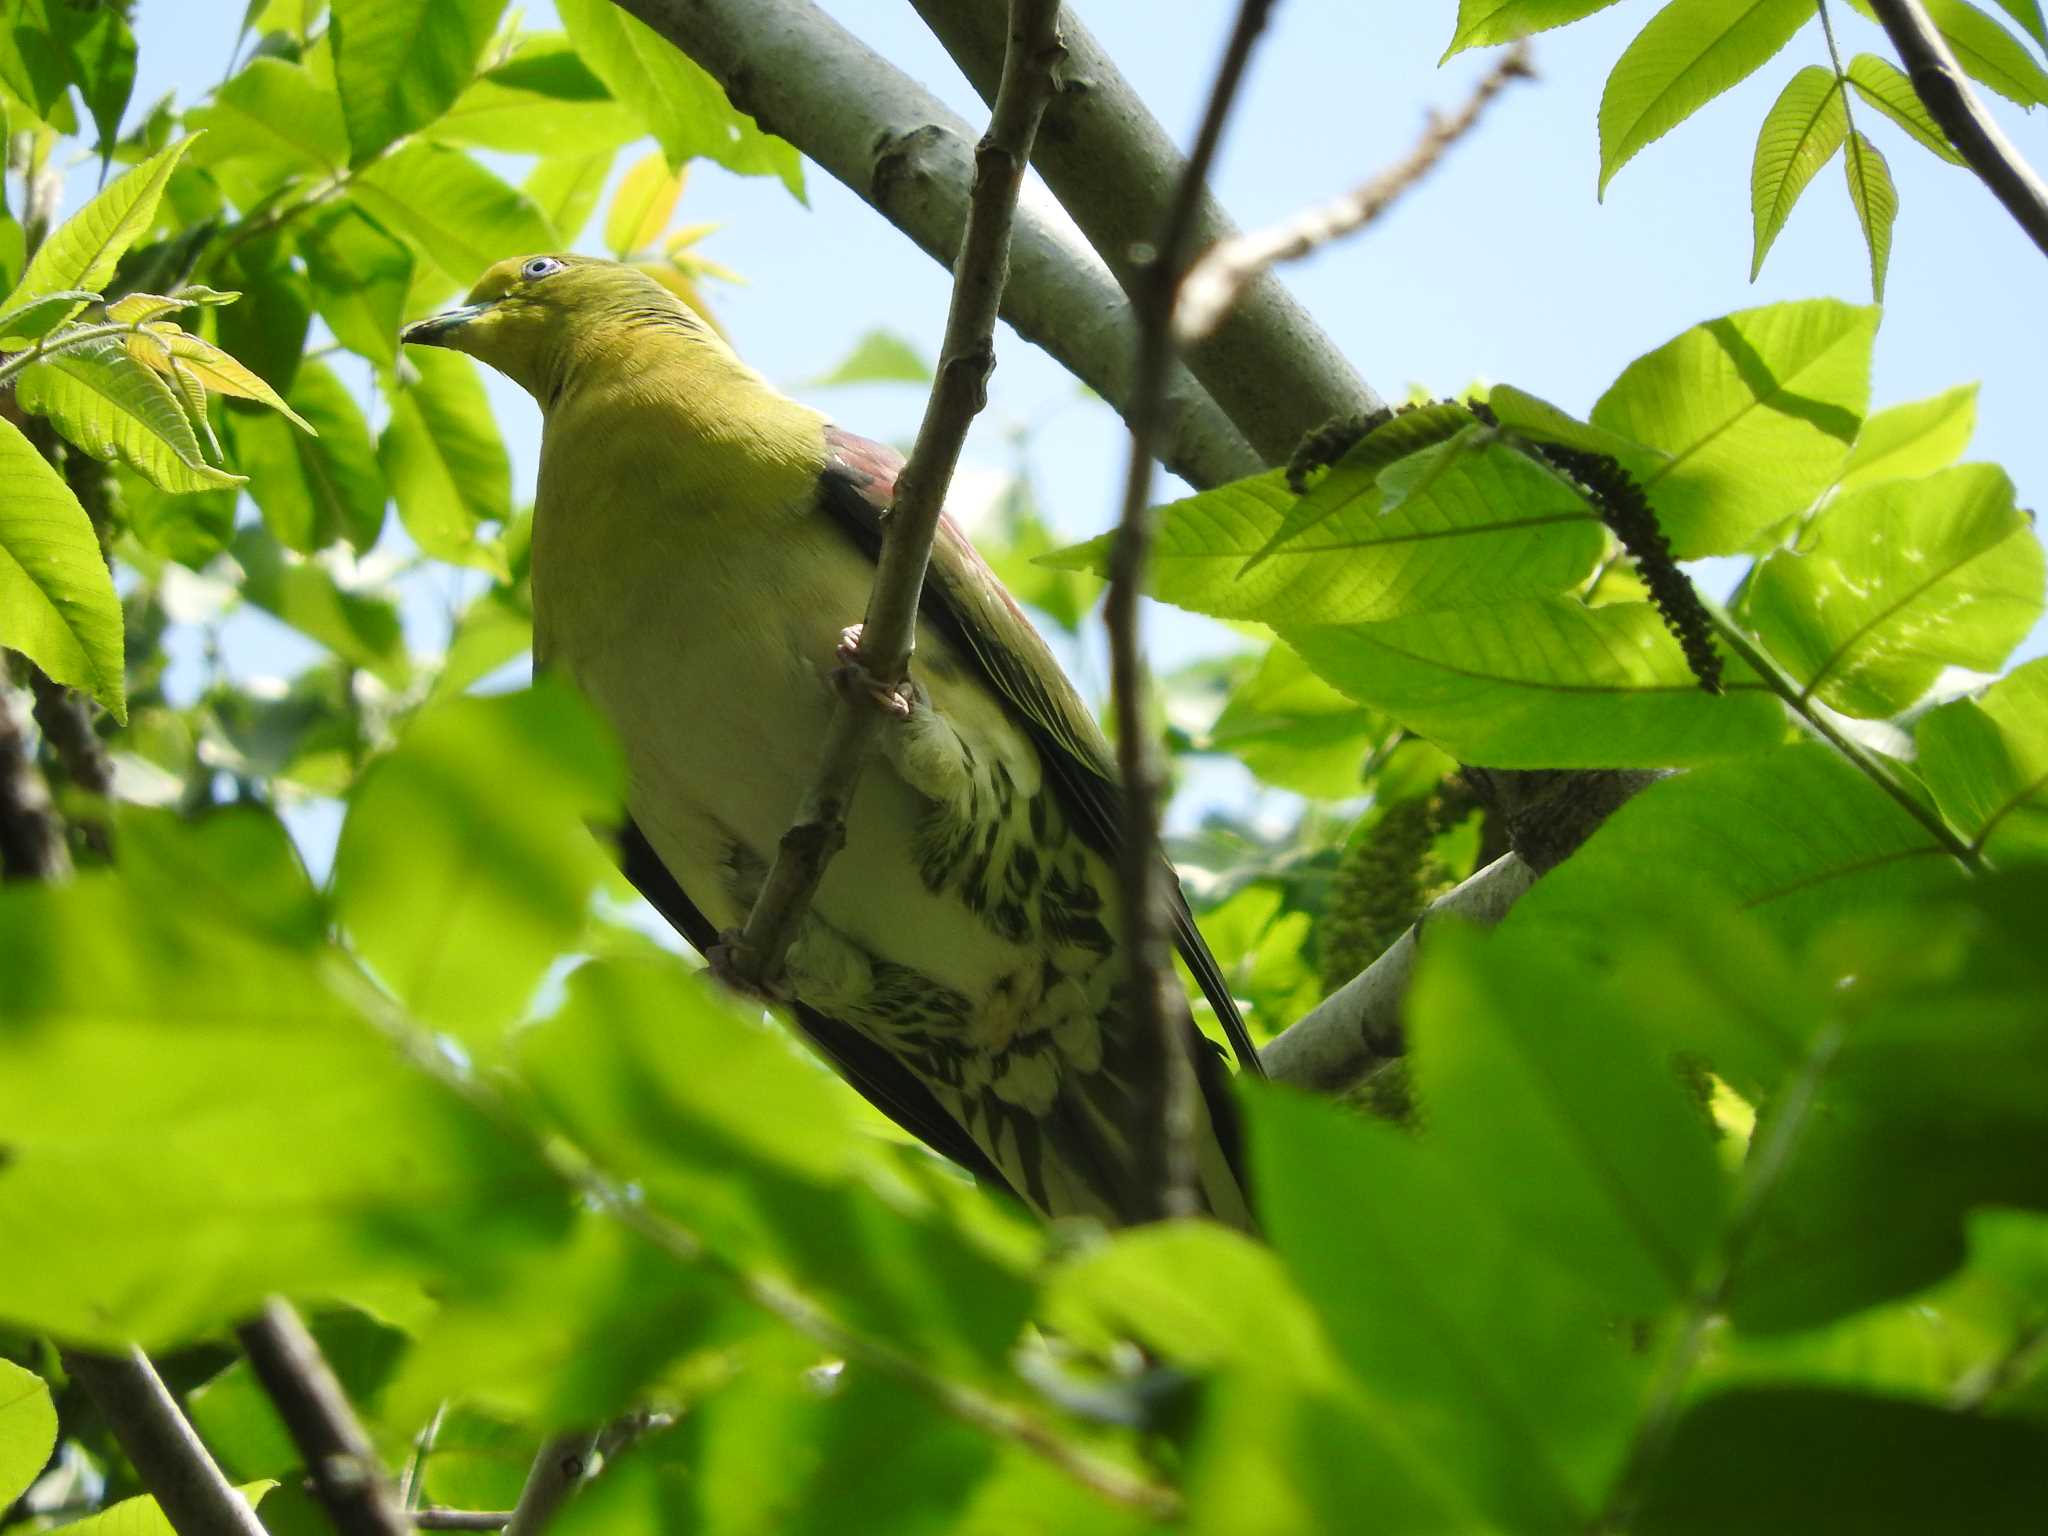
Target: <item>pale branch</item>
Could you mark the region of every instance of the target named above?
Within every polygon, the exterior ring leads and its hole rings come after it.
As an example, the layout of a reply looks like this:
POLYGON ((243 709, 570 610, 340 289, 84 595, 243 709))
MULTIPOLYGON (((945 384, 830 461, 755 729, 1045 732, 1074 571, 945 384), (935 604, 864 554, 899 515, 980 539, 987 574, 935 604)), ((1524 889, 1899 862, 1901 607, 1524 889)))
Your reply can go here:
MULTIPOLYGON (((1060 23, 1067 52, 1060 93, 1050 105, 1033 154, 1033 164, 1128 293, 1135 295, 1145 267, 1141 252, 1156 240, 1185 164, 1175 144, 1068 5, 1060 23)), ((1250 282, 1238 307, 1210 335, 1186 350, 1186 366, 1270 465, 1284 463, 1304 434, 1328 419, 1364 415, 1383 404, 1329 338, 1277 280, 1266 276, 1250 282)), ((992 99, 1003 59, 1000 10, 982 0, 911 0, 921 17, 984 99, 992 99)), ((1233 239, 1237 230, 1205 187, 1195 205, 1193 246, 1202 249, 1233 239)))
MULTIPOLYGON (((1009 55, 988 132, 980 142, 937 373, 913 449, 895 484, 858 651, 858 671, 888 686, 906 684, 924 578, 944 502, 970 423, 986 403, 986 381, 994 365, 994 330, 1010 266, 1011 235, 1033 137, 1050 94, 1060 54, 1056 0, 1012 0, 1009 55)), ((726 965, 742 982, 764 985, 780 977, 787 949, 833 855, 844 841, 847 811, 882 714, 856 680, 835 703, 814 784, 782 844, 726 965)))
MULTIPOLYGON (((859 196, 936 260, 950 266, 962 241, 973 171, 973 129, 924 89, 806 0, 614 0, 718 78, 735 105, 790 142, 859 196)), ((1134 321, 1114 278, 1052 199, 1027 191, 1016 225, 1002 317, 1127 417, 1131 393, 1134 321)), ((1169 380, 1158 439, 1166 466, 1203 488, 1258 472, 1265 463, 1213 400, 1183 367, 1169 380)))
POLYGON ((504 1528, 508 1536, 540 1536, 562 1506, 590 1475, 597 1437, 593 1431, 581 1430, 556 1435, 543 1444, 534 1460, 516 1506, 504 1528))
POLYGON ((414 1511, 411 1518, 415 1528, 421 1530, 465 1531, 495 1531, 503 1529, 511 1519, 511 1511, 473 1511, 430 1507, 414 1511))
POLYGON ((266 1536, 252 1508, 229 1484, 145 1355, 138 1349, 114 1355, 66 1349, 62 1357, 66 1371, 85 1387, 145 1486, 178 1536, 266 1536))
POLYGON ((1176 313, 1177 338, 1193 359, 1240 314, 1252 296, 1273 283, 1269 270, 1276 264, 1297 260, 1376 221, 1400 196, 1426 178, 1454 144, 1475 126, 1493 98, 1514 79, 1533 78, 1526 42, 1518 42, 1483 76, 1459 111, 1447 119, 1430 112, 1426 128, 1413 149, 1397 163, 1338 198, 1307 208, 1279 224, 1247 234, 1229 236, 1211 245, 1188 274, 1176 313))
POLYGON ((358 1421, 342 1387, 298 1314, 285 1300, 275 1298, 236 1332, 251 1366, 300 1453, 320 1501, 341 1536, 408 1536, 413 1523, 385 1472, 373 1443, 358 1421))
POLYGON ((1918 97, 1955 148, 2039 249, 2048 255, 2048 186, 2019 153, 1976 97, 1954 57, 1918 0, 1870 0, 1871 9, 1890 37, 1918 97))
POLYGON ((1199 1090, 1184 1038, 1186 1004, 1171 959, 1172 878, 1158 837, 1164 779, 1149 717, 1149 679, 1139 635, 1139 612, 1156 517, 1152 510, 1153 461, 1165 386, 1174 363, 1173 313, 1192 250, 1207 179, 1255 44, 1274 0, 1242 0, 1209 95, 1191 154, 1181 171, 1149 261, 1132 290, 1138 325, 1136 373, 1128 419, 1132 437, 1117 535, 1112 548, 1104 616, 1111 650, 1111 682, 1124 813, 1117 863, 1134 1028, 1151 1033, 1162 1078, 1154 1092, 1135 1095, 1151 1123, 1133 1128, 1148 1188, 1158 1191, 1161 1216, 1190 1215, 1196 1208, 1196 1130, 1199 1090))

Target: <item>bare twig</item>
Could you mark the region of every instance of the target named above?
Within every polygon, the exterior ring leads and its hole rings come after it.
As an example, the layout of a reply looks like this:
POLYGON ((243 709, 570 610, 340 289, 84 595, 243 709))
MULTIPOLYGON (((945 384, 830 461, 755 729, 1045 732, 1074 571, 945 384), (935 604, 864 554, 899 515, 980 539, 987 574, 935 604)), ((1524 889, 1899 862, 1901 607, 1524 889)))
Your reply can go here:
POLYGON ((511 1511, 473 1511, 438 1508, 425 1508, 412 1512, 412 1524, 419 1530, 494 1531, 503 1529, 511 1520, 511 1511))
MULTIPOLYGON (((949 484, 969 425, 986 401, 986 380, 994 365, 993 332, 1008 273, 1011 230, 1033 136, 1053 86, 1058 57, 1057 0, 1013 0, 1010 57, 988 132, 977 148, 974 181, 937 374, 913 450, 896 482, 860 643, 859 664, 870 677, 892 685, 907 679, 924 576, 949 484)), ((846 814, 880 713, 855 691, 836 703, 815 784, 781 846, 729 961, 740 979, 757 983, 775 981, 799 921, 844 836, 846 814)))
POLYGON ((301 1454, 319 1498, 342 1536, 408 1536, 412 1522, 385 1474, 375 1448, 355 1416, 343 1390, 296 1311, 282 1299, 272 1299, 256 1318, 236 1331, 252 1367, 301 1454))
MULTIPOLYGON (((1185 166, 1178 147, 1068 5, 1060 26, 1067 52, 1062 91, 1050 105, 1032 155, 1035 166, 1128 293, 1135 295, 1145 264, 1142 252, 1156 240, 1185 166)), ((1330 339, 1277 279, 1253 280, 1239 304, 1210 337, 1188 348, 1185 361, 1194 375, 1269 464, 1283 463, 1306 433, 1331 418, 1363 416, 1382 404, 1330 339)), ((1001 10, 983 0, 911 0, 919 14, 985 100, 993 100, 1003 55, 1001 10)), ((1238 233, 1216 201, 1204 189, 1195 207, 1193 249, 1205 249, 1238 233)))
POLYGON ((1492 98, 1514 79, 1533 78, 1526 42, 1518 42, 1482 77, 1461 109, 1448 119, 1431 112, 1424 132, 1408 156, 1339 198, 1309 208, 1270 228, 1225 239, 1211 246, 1190 271, 1182 288, 1175 316, 1176 340, 1190 349, 1210 337, 1233 314, 1252 285, 1276 264, 1297 260, 1372 223, 1404 193, 1428 176, 1451 146, 1477 123, 1492 98))
POLYGON ((264 1536, 264 1529, 250 1507, 227 1482, 145 1355, 134 1349, 115 1355, 66 1350, 62 1358, 69 1374, 84 1385, 147 1488, 179 1536, 264 1536))
MULTIPOLYGON (((932 256, 950 267, 960 246, 969 199, 973 129, 914 81, 869 49, 808 0, 615 0, 718 79, 736 105, 802 150, 932 256)), ((1027 193, 1015 221, 1011 277, 1003 297, 1003 317, 1119 411, 1129 415, 1134 330, 1130 309, 1111 274, 1052 200, 1027 193)), ((1256 472, 1265 465, 1229 418, 1183 368, 1169 382, 1158 443, 1166 466, 1198 486, 1210 486, 1256 472)))
POLYGON ((2040 250, 2048 255, 2048 187, 2013 146, 1971 90, 1951 51, 1917 0, 1870 0, 1871 9, 1893 42, 1917 95, 1956 149, 2040 250))
POLYGON ((1118 867, 1134 1024, 1156 1037, 1161 1091, 1137 1095, 1158 1123, 1136 1128, 1136 1141, 1147 1167, 1146 1187, 1159 1192, 1159 1215, 1179 1216, 1196 1211, 1195 1142, 1198 1088, 1183 1036, 1185 1007, 1171 959, 1171 873, 1158 842, 1162 775, 1148 717, 1148 678, 1138 632, 1138 612, 1153 532, 1151 505, 1154 447, 1165 383, 1174 359, 1173 312, 1192 247, 1208 173, 1254 46, 1274 0, 1242 0, 1196 136, 1154 246, 1154 255, 1134 292, 1139 348, 1129 418, 1132 442, 1105 608, 1124 815, 1118 867))
POLYGON ((508 1536, 540 1536, 559 1509, 589 1475, 597 1438, 592 1431, 575 1431, 554 1436, 543 1445, 536 1456, 513 1513, 505 1527, 508 1536))

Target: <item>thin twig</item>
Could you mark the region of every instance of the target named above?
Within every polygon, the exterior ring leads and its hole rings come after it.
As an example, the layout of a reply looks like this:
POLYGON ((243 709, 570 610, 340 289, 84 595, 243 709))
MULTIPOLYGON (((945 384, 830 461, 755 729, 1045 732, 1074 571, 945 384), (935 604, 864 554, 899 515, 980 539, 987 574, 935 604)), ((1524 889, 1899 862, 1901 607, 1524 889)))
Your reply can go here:
POLYGON ((1404 193, 1428 176, 1448 150, 1477 123, 1491 100, 1514 79, 1534 78, 1526 42, 1516 42, 1480 80, 1461 109, 1447 120, 1431 112, 1423 135, 1406 157, 1343 196, 1304 210, 1284 222, 1213 244, 1192 268, 1182 287, 1175 317, 1176 339, 1182 347, 1192 347, 1211 336, 1234 310, 1252 282, 1276 264, 1297 260, 1374 222, 1404 193))
POLYGON ((494 1531, 503 1529, 511 1520, 511 1511, 474 1511, 438 1508, 425 1508, 412 1512, 412 1523, 419 1530, 494 1531))
POLYGON ((1870 0, 1871 9, 1890 37, 1918 97, 1964 159, 2042 252, 2048 255, 2048 184, 2030 167, 1975 96, 1949 48, 1917 0, 1870 0))
POLYGON ((1190 1214, 1197 1210, 1195 1168, 1198 1089, 1184 1034, 1186 1006, 1171 962, 1171 872, 1164 859, 1158 832, 1163 777, 1148 715, 1148 678, 1138 632, 1138 613, 1153 532, 1151 505, 1154 446, 1165 382, 1174 360, 1173 315, 1209 173, 1253 48, 1272 10, 1273 0, 1242 0, 1190 154, 1133 302, 1138 324, 1138 353, 1130 410, 1131 448, 1105 609, 1111 652, 1111 679, 1124 803, 1118 867, 1133 1026, 1153 1035, 1162 1078, 1158 1092, 1137 1095, 1158 1121, 1134 1131, 1162 1216, 1190 1214))
POLYGON ((319 1499, 342 1536, 408 1536, 412 1524, 366 1432, 357 1420, 344 1391, 297 1312, 286 1302, 274 1297, 256 1318, 236 1331, 252 1367, 299 1450, 319 1499))
MULTIPOLYGON (((734 103, 835 177, 933 258, 951 267, 961 246, 971 178, 974 130, 910 77, 870 49, 809 0, 617 0, 618 5, 674 44, 721 83, 734 103)), ((1120 412, 1128 415, 1135 330, 1129 306, 1110 271, 1052 200, 1027 188, 1013 231, 1011 276, 1003 297, 1003 318, 1120 412)), ((1167 466, 1200 488, 1259 472, 1266 465, 1231 420, 1184 368, 1173 375, 1160 450, 1167 466)))
MULTIPOLYGON (((1156 239, 1185 166, 1180 149, 1069 5, 1062 19, 1066 88, 1050 104, 1033 152, 1033 164, 1125 290, 1134 296, 1146 267, 1143 253, 1156 239)), ((1304 435, 1329 419, 1363 416, 1383 405, 1328 335, 1277 279, 1256 280, 1212 336, 1186 349, 1186 366, 1269 464, 1284 463, 1304 435)), ((1001 9, 983 0, 911 0, 916 11, 985 101, 993 101, 1005 47, 1001 9)), ((1204 191, 1195 214, 1194 249, 1206 249, 1239 233, 1218 203, 1204 191)))
POLYGON ((544 1443, 536 1456, 506 1528, 507 1536, 539 1536, 562 1506, 590 1474, 597 1436, 593 1431, 579 1430, 554 1436, 544 1443))
MULTIPOLYGON (((988 131, 977 148, 975 175, 937 374, 913 450, 896 481, 859 648, 859 664, 868 676, 890 686, 907 680, 920 597, 934 536, 969 424, 986 402, 986 380, 994 365, 993 333, 1008 272, 1011 231, 1029 152, 1058 63, 1057 0, 1013 0, 1010 57, 988 131)), ((788 947, 831 858, 844 840, 846 815, 881 713, 856 689, 837 700, 813 787, 782 844, 727 963, 742 981, 770 984, 780 976, 788 947)))
POLYGON ((115 1355, 66 1350, 62 1356, 67 1373, 83 1384, 143 1482, 179 1536, 266 1536, 253 1510, 228 1483, 144 1354, 133 1349, 115 1355))

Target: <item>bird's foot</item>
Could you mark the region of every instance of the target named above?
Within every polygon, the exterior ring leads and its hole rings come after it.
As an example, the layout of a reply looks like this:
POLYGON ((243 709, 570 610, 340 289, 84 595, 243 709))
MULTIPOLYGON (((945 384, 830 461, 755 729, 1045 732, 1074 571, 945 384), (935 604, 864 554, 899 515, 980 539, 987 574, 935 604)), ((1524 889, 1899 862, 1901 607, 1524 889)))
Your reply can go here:
POLYGON ((917 702, 915 685, 908 680, 896 685, 884 684, 869 671, 859 653, 863 629, 862 624, 853 624, 842 630, 835 653, 837 666, 833 675, 835 682, 852 697, 855 692, 869 700, 888 717, 901 721, 909 719, 917 702))
POLYGON ((729 928, 721 933, 706 955, 712 976, 725 988, 739 995, 764 1004, 785 1005, 791 1002, 794 995, 785 978, 768 981, 757 980, 742 959, 745 949, 741 931, 729 928))

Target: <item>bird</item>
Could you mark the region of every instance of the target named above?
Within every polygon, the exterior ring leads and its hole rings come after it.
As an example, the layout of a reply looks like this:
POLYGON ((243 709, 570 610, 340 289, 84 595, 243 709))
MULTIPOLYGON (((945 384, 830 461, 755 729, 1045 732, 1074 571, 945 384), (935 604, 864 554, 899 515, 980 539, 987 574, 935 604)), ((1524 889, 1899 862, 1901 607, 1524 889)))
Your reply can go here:
MULTIPOLYGON (((857 640, 901 457, 778 390, 669 289, 633 266, 564 252, 497 262, 457 307, 405 327, 404 342, 460 350, 524 388, 543 413, 530 559, 536 668, 567 675, 616 734, 625 762, 625 807, 617 848, 624 874, 696 950, 711 956, 742 924, 808 786, 857 640)), ((1163 1044, 1131 1006, 1113 869, 1120 835, 1117 779, 1102 732, 1034 627, 950 516, 935 538, 906 684, 875 692, 886 712, 847 815, 846 840, 797 928, 778 990, 797 1029, 849 1083, 911 1135, 1044 1217, 1129 1225, 1159 1214, 1132 1129, 1149 1123, 1140 1095, 1161 1090, 1163 1044)), ((1195 1195, 1208 1216, 1253 1229, 1229 1068, 1189 1014, 1178 1022, 1199 1083, 1195 1195)), ((1258 1070, 1250 1035, 1174 881, 1176 944, 1248 1071, 1258 1070)))

